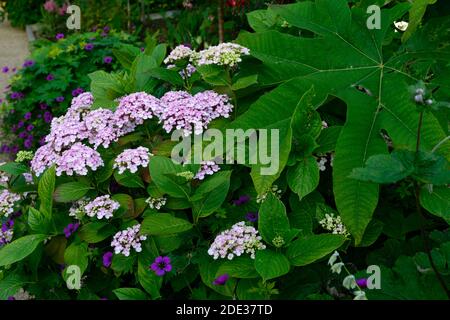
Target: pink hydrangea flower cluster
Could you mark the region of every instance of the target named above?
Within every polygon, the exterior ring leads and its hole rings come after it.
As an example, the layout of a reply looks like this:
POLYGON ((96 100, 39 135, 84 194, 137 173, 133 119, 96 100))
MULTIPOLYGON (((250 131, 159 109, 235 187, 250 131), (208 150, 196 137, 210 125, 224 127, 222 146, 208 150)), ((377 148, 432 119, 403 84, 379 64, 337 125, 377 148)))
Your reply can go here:
POLYGON ((253 260, 255 257, 256 250, 263 250, 267 247, 261 242, 262 238, 258 235, 258 231, 254 227, 245 225, 245 222, 242 221, 235 224, 229 229, 224 231, 217 236, 208 251, 209 255, 213 256, 214 259, 225 258, 231 260, 236 256, 240 256, 243 254, 249 254, 253 260))
POLYGON ((118 209, 119 209, 120 205, 117 201, 112 200, 109 195, 105 195, 96 198, 90 202, 85 206, 85 210, 86 214, 90 217, 95 217, 95 216, 99 219, 106 218, 104 219, 109 219, 113 217, 113 212, 118 209))
MULTIPOLYGON (((186 67, 185 69, 181 70, 178 72, 182 78, 182 79, 186 79, 191 77, 197 70, 193 65, 189 63, 186 67)), ((177 66, 172 64, 167 66, 167 69, 172 69, 176 67, 177 66)))
MULTIPOLYGON (((166 93, 160 100, 143 92, 134 93, 119 99, 119 104, 116 111, 102 109, 90 110, 93 100, 92 94, 88 93, 81 94, 72 100, 71 106, 66 114, 52 121, 51 132, 45 139, 46 144, 40 147, 36 152, 30 166, 38 177, 47 168, 55 164, 57 176, 65 173, 69 175, 86 175, 89 169, 94 170, 105 164, 96 150, 100 145, 107 149, 111 143, 118 140, 122 136, 133 131, 146 120, 156 116, 163 127, 168 133, 175 129, 183 130, 183 134, 188 137, 191 133, 200 134, 212 120, 221 117, 229 117, 233 107, 227 96, 211 91, 200 92, 193 96, 183 91, 174 91, 166 93)), ((118 162, 128 163, 128 166, 118 166, 123 173, 124 167, 134 171, 139 165, 148 166, 147 157, 138 147, 137 154, 133 152, 121 154, 118 162), (139 162, 133 164, 133 160, 139 162)))
POLYGON ((121 174, 128 169, 131 173, 136 173, 140 166, 144 168, 148 166, 151 154, 148 148, 144 147, 139 147, 134 149, 126 149, 120 154, 116 158, 114 163, 113 168, 118 168, 119 174, 121 174))
POLYGON ((153 118, 154 114, 159 114, 161 109, 160 100, 144 92, 137 92, 124 97, 119 100, 119 105, 114 114, 116 125, 120 130, 120 135, 123 135, 133 131, 139 125, 143 124, 145 120, 153 118))
POLYGON ((210 90, 201 92, 193 96, 184 91, 174 91, 168 92, 161 98, 162 112, 159 116, 160 120, 163 124, 163 128, 169 133, 174 129, 183 130, 183 135, 188 136, 194 132, 194 134, 201 134, 203 131, 212 120, 222 116, 228 118, 233 108, 232 104, 229 103, 229 99, 226 95, 222 95, 210 90))
POLYGON ((99 167, 105 165, 99 153, 95 150, 79 142, 77 142, 68 149, 62 152, 61 156, 56 160, 56 175, 59 176, 63 173, 65 173, 68 175, 73 175, 74 173, 78 175, 87 175, 88 171, 88 167, 94 171, 99 167))
POLYGON ((138 224, 116 233, 111 244, 114 249, 115 254, 122 254, 125 256, 129 256, 132 247, 136 252, 142 252, 141 241, 146 241, 147 237, 144 235, 139 235, 141 225, 138 224))
POLYGON ((194 178, 199 180, 203 180, 206 176, 207 175, 212 175, 216 172, 220 170, 220 167, 213 161, 202 161, 201 164, 201 166, 194 178))
POLYGON ((5 189, 1 191, 0 196, 0 216, 3 216, 7 217, 14 212, 14 206, 16 202, 20 200, 20 195, 13 193, 6 189, 5 189))

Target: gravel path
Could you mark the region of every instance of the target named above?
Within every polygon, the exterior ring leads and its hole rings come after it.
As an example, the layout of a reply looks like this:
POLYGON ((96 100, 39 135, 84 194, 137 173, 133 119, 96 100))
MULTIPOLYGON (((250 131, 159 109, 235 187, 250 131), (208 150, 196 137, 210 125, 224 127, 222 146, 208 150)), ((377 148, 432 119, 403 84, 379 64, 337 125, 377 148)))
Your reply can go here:
MULTIPOLYGON (((25 31, 17 29, 11 27, 8 22, 0 23, 0 69, 7 65, 10 69, 13 67, 18 67, 22 65, 24 60, 29 53, 28 46, 28 40, 25 31)), ((8 83, 8 79, 11 73, 5 74, 0 71, 0 98, 3 98, 4 94, 4 88, 8 83)))
MULTIPOLYGON (((17 68, 22 66, 23 62, 29 53, 28 44, 28 39, 25 31, 18 29, 12 28, 8 22, 4 22, 0 24, 0 99, 4 99, 4 89, 8 84, 8 80, 12 73, 11 69, 15 67, 17 68), (5 65, 11 70, 5 74, 1 70, 5 65)), ((3 133, 0 129, 0 145, 7 141, 7 137, 3 137, 3 133)), ((8 160, 8 155, 0 153, 0 161, 8 160)), ((0 126, 2 116, 0 113, 0 126)))

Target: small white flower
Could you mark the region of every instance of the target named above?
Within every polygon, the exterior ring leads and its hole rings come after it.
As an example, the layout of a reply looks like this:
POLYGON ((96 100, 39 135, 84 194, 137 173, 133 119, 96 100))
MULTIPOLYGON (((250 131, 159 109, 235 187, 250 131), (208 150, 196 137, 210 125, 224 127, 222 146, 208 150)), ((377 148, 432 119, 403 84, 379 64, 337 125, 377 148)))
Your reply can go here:
POLYGON ((353 293, 355 296, 353 300, 368 300, 364 291, 361 291, 357 290, 359 291, 354 291, 353 293))
POLYGON ((408 28, 409 23, 404 21, 402 21, 396 22, 395 20, 394 25, 398 30, 399 30, 403 32, 408 28))
POLYGON ((328 262, 328 266, 329 264, 330 266, 334 264, 339 256, 339 255, 338 251, 334 251, 334 252, 330 257, 328 262))
POLYGON ((342 270, 342 268, 344 265, 344 263, 340 262, 336 263, 331 266, 331 271, 334 273, 340 274, 342 270))
POLYGON ((355 275, 349 275, 343 279, 343 285, 345 288, 350 290, 355 288, 357 287, 356 280, 354 276, 355 275))

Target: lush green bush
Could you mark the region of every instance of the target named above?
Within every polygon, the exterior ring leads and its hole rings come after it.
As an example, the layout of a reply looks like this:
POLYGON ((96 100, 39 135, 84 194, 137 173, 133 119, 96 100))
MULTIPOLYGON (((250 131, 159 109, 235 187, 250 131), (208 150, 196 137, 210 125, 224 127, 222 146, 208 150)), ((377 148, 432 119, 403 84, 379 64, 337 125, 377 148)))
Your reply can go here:
MULTIPOLYGON (((123 45, 137 42, 135 38, 126 34, 113 31, 103 34, 103 29, 96 32, 72 35, 53 42, 42 40, 35 43, 36 48, 24 63, 23 68, 19 69, 11 78, 10 88, 7 94, 7 98, 3 105, 3 130, 5 135, 10 137, 10 144, 3 147, 3 151, 16 153, 18 149, 34 149, 39 146, 39 142, 48 132, 51 118, 64 114, 72 98, 89 88, 89 81, 88 74, 97 70, 102 69, 107 71, 116 70, 119 65, 117 60, 113 58, 113 51, 123 45)), ((57 37, 63 37, 62 33, 57 37)))
POLYGON ((41 13, 40 8, 44 2, 43 0, 7 0, 5 10, 7 13, 8 19, 12 26, 24 28, 27 24, 33 24, 37 22, 41 19, 41 13))
MULTIPOLYGON (((144 53, 125 46, 114 53, 125 70, 118 72, 99 71, 91 74, 91 93, 75 98, 69 113, 55 122, 46 144, 34 154, 30 181, 29 154, 20 153, 18 162, 1 165, 5 189, 0 193, 4 246, 0 251, 2 274, 0 298, 17 297, 20 287, 40 299, 150 299, 227 299, 447 299, 450 280, 450 236, 448 229, 450 206, 450 143, 448 139, 449 57, 450 22, 447 16, 426 19, 414 33, 399 33, 393 24, 418 8, 407 3, 391 3, 382 10, 382 29, 368 30, 365 2, 350 6, 346 0, 315 0, 261 10, 249 14, 249 22, 255 33, 243 32, 238 37, 240 55, 226 44, 197 54, 182 46, 167 56, 165 45, 157 45, 149 39, 144 53), (219 129, 279 129, 279 170, 273 175, 261 175, 262 159, 256 164, 220 164, 220 170, 214 165, 175 164, 170 158, 175 143, 169 135, 175 128, 193 130, 187 124, 219 129), (367 266, 379 266, 382 288, 367 288, 367 266), (72 266, 79 266, 83 277, 81 290, 69 290, 66 286, 75 284, 72 266), (245 243, 244 253, 241 248, 227 238, 245 243)), ((421 15, 410 14, 420 20, 421 15)))

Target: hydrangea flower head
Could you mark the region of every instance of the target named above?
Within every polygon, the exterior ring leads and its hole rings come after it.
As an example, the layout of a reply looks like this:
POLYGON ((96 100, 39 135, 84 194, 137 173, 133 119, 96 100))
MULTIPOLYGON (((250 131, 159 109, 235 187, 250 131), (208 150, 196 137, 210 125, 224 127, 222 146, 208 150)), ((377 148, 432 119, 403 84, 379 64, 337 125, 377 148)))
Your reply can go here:
POLYGON ((95 217, 95 216, 99 219, 106 218, 104 219, 109 219, 113 217, 113 212, 118 209, 119 209, 120 205, 117 201, 112 200, 109 195, 105 195, 96 198, 85 206, 85 210, 86 214, 90 217, 95 217))
POLYGON ((151 154, 148 148, 144 147, 139 147, 135 149, 126 149, 120 154, 116 158, 114 163, 113 168, 118 168, 119 174, 121 174, 127 170, 133 173, 137 172, 139 167, 144 167, 144 168, 148 166, 151 154))
POLYGON ((230 229, 224 231, 217 236, 207 252, 215 259, 222 258, 227 258, 231 260, 236 256, 240 256, 243 254, 250 254, 251 259, 255 259, 255 252, 258 250, 263 250, 267 247, 261 242, 262 238, 258 235, 258 231, 254 227, 245 225, 244 221, 234 224, 230 229))
POLYGON ((192 49, 184 45, 180 45, 176 47, 175 47, 165 59, 164 62, 166 64, 171 64, 183 59, 188 60, 192 57, 191 56, 194 52, 192 49))
POLYGON ((14 212, 14 206, 16 202, 20 200, 20 195, 11 192, 7 189, 5 189, 0 192, 0 216, 4 216, 7 217, 14 212))
POLYGON ((166 204, 167 198, 163 197, 156 198, 154 197, 150 197, 145 200, 145 201, 149 206, 151 209, 155 209, 158 210, 166 204))
POLYGON ((212 175, 220 170, 220 167, 213 161, 202 161, 201 164, 201 166, 194 178, 199 180, 203 180, 207 175, 212 175))
POLYGON ((115 254, 122 254, 125 256, 129 256, 132 248, 137 252, 142 252, 141 242, 148 238, 144 235, 139 235, 140 229, 140 224, 138 224, 121 231, 120 231, 114 235, 111 245, 114 249, 115 254))
POLYGON ((56 175, 59 176, 63 173, 65 173, 68 175, 73 175, 74 173, 78 175, 87 175, 89 168, 95 171, 99 167, 105 165, 99 153, 90 147, 89 147, 79 142, 71 146, 70 149, 64 151, 61 155, 56 162, 56 175))
POLYGON ((192 55, 191 60, 196 66, 207 65, 216 65, 233 67, 242 61, 242 55, 250 55, 250 50, 240 45, 233 43, 222 43, 216 46, 212 46, 206 49, 192 55))

